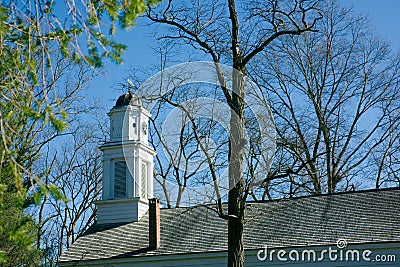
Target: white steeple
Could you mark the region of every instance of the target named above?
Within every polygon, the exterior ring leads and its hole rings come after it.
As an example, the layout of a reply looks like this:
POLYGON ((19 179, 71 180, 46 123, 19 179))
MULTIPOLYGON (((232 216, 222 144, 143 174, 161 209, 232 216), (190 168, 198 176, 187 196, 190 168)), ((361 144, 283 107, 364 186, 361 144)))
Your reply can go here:
POLYGON ((103 161, 102 200, 96 202, 97 210, 97 223, 116 223, 137 221, 148 211, 148 199, 153 197, 153 157, 156 153, 152 148, 148 146, 148 124, 150 113, 143 107, 139 97, 129 92, 119 97, 115 105, 108 114, 110 118, 110 126, 111 140, 100 147, 103 153, 103 161))

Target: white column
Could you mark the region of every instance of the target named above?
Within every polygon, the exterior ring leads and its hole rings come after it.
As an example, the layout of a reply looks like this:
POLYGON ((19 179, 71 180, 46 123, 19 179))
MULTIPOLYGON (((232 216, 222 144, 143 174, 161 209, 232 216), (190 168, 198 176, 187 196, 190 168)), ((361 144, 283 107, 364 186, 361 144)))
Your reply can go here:
POLYGON ((148 199, 153 198, 153 163, 152 161, 147 163, 147 193, 148 199))
POLYGON ((134 197, 140 197, 140 158, 137 156, 135 156, 134 159, 134 164, 135 168, 134 175, 135 175, 133 181, 134 179, 134 197))
POLYGON ((136 169, 135 167, 134 158, 133 156, 131 157, 127 157, 126 160, 128 170, 127 177, 127 197, 130 198, 134 197, 135 195, 135 183, 134 174, 136 169))

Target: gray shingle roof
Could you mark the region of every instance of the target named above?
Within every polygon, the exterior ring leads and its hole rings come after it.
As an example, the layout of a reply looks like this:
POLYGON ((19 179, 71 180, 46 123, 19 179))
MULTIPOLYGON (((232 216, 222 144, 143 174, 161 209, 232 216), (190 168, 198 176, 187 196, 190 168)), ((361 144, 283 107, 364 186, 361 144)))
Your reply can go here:
MULTIPOLYGON (((245 244, 245 249, 253 249, 262 248, 265 244, 269 247, 287 247, 315 245, 334 245, 339 238, 344 238, 349 243, 400 242, 400 189, 389 189, 308 197, 286 200, 273 201, 262 203, 248 203, 246 217, 247 221, 244 234, 245 244)), ((219 251, 227 249, 227 223, 218 217, 216 213, 208 207, 200 206, 192 208, 161 209, 161 245, 158 250, 148 251, 148 213, 138 222, 119 225, 94 225, 75 242, 60 258, 60 262, 82 260, 131 257, 136 256, 219 251)))

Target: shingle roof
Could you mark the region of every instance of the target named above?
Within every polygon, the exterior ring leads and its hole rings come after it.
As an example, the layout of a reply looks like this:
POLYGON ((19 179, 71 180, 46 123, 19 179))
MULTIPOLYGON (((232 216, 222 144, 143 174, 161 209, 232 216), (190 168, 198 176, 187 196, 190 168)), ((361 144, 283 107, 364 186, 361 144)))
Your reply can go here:
MULTIPOLYGON (((339 238, 344 238, 349 243, 400 242, 400 188, 385 190, 378 190, 307 197, 288 200, 271 201, 263 203, 248 203, 244 235, 245 249, 255 249, 262 248, 265 244, 269 247, 284 247, 326 245, 335 244, 339 238)), ((219 251, 227 250, 227 223, 218 217, 216 213, 208 205, 189 208, 161 209, 161 245, 159 249, 148 251, 148 213, 139 222, 129 223, 121 225, 94 225, 75 242, 60 258, 60 262, 82 260, 131 257, 136 256, 219 251)))

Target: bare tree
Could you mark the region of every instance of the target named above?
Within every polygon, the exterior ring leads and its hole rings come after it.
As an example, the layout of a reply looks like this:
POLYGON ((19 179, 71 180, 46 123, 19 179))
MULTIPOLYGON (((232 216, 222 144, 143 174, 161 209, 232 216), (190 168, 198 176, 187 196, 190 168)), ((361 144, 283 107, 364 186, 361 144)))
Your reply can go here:
MULTIPOLYGON (((237 6, 234 0, 223 1, 191 2, 175 2, 171 0, 165 3, 158 9, 149 8, 148 17, 152 22, 166 25, 170 31, 162 37, 170 38, 182 43, 187 44, 206 56, 214 62, 220 85, 226 104, 231 108, 230 121, 228 163, 230 189, 228 199, 228 210, 226 214, 222 207, 222 199, 218 198, 218 213, 220 217, 228 221, 228 266, 243 266, 244 262, 243 236, 245 203, 249 192, 247 187, 251 183, 246 183, 244 178, 245 138, 245 106, 246 96, 245 92, 247 65, 261 52, 276 39, 285 35, 298 35, 314 29, 315 24, 319 17, 316 11, 316 5, 318 1, 295 1, 291 2, 283 1, 253 1, 250 6, 246 3, 241 3, 237 6), (236 70, 232 75, 232 91, 218 63, 227 63, 236 70)), ((208 163, 212 177, 214 169, 209 159, 208 163)), ((202 142, 198 142, 201 149, 205 154, 202 142)), ((193 123, 192 128, 196 128, 193 123)), ((201 141, 199 137, 197 141, 201 141)))
MULTIPOLYGON (((83 65, 75 64, 71 61, 54 54, 52 71, 38 67, 34 70, 45 79, 45 86, 30 85, 30 77, 21 72, 15 72, 11 74, 6 74, 1 78, 0 93, 1 103, 0 108, 1 118, 0 122, 1 134, 0 151, 1 155, 0 164, 0 187, 5 186, 5 199, 14 199, 13 206, 0 206, 2 218, 5 213, 9 217, 0 230, 4 241, 0 249, 0 261, 15 263, 19 260, 11 256, 9 248, 18 247, 22 244, 29 244, 35 240, 35 236, 20 234, 25 232, 34 233, 33 227, 29 226, 31 219, 24 211, 26 207, 40 202, 40 194, 45 192, 49 194, 57 195, 60 191, 50 184, 46 185, 39 182, 38 173, 34 171, 35 162, 40 158, 43 147, 59 135, 59 130, 64 127, 65 112, 69 112, 78 99, 77 94, 85 85, 88 80, 94 75, 94 71, 83 65), (10 80, 20 78, 20 85, 16 87, 5 88, 10 80), (17 243, 8 247, 6 240, 17 243), (70 79, 73 72, 75 79, 70 79), (51 110, 50 115, 46 110, 51 110), (16 237, 10 238, 15 233, 16 237), (29 230, 24 230, 27 226, 29 230)), ((24 245, 27 254, 33 247, 24 245)), ((24 253, 19 251, 20 256, 24 253)))
POLYGON ((292 196, 300 194, 318 194, 369 187, 374 183, 372 179, 376 177, 377 188, 381 184, 383 166, 394 166, 384 164, 393 151, 393 146, 398 143, 395 131, 398 127, 398 102, 400 70, 400 58, 389 51, 389 45, 373 34, 366 17, 355 15, 351 9, 341 8, 337 3, 327 2, 323 8, 323 19, 317 23, 318 32, 308 32, 297 38, 286 36, 273 44, 263 52, 263 56, 251 66, 251 74, 268 97, 276 120, 278 152, 273 169, 265 179, 267 188, 264 196, 273 193, 281 195, 292 196))
MULTIPOLYGON (((9 133, 2 144, 14 144, 12 154, 15 160, 25 172, 21 190, 27 195, 22 195, 24 204, 20 209, 21 214, 29 218, 33 218, 35 227, 31 227, 29 231, 32 235, 32 242, 36 243, 37 250, 44 250, 45 245, 51 245, 43 237, 43 233, 50 221, 58 217, 49 207, 49 203, 62 207, 66 198, 75 196, 68 193, 68 187, 62 189, 60 179, 54 179, 56 170, 52 169, 56 163, 61 161, 61 155, 56 153, 61 142, 74 133, 78 136, 78 130, 72 128, 82 119, 83 115, 92 109, 94 105, 82 105, 83 91, 87 86, 88 82, 97 72, 83 64, 76 64, 71 61, 60 56, 54 63, 52 70, 46 70, 47 85, 44 92, 42 87, 34 87, 32 92, 28 90, 7 91, 12 98, 2 106, 2 111, 12 112, 25 108, 35 109, 39 112, 49 106, 54 108, 52 115, 65 116, 62 122, 67 128, 65 132, 61 132, 46 121, 58 118, 49 118, 34 115, 31 119, 22 112, 13 112, 13 120, 8 119, 3 121, 5 130, 2 134, 9 133), (37 105, 42 94, 48 95, 47 102, 42 101, 43 106, 37 105), (30 97, 32 93, 36 95, 36 100, 30 97), (4 107, 9 107, 9 110, 4 107)), ((72 233, 75 237, 79 225, 75 222, 71 222, 72 233)), ((90 138, 83 139, 83 133, 79 133, 80 142, 89 144, 90 138)), ((94 155, 86 155, 88 161, 87 164, 91 164, 89 160, 94 155)), ((8 187, 19 186, 11 181, 8 187)), ((7 260, 16 263, 15 259, 7 257, 7 260)), ((71 165, 66 164, 61 168, 65 168, 71 165)), ((79 166, 82 173, 84 166, 79 166)), ((45 235, 51 235, 48 230, 45 235)), ((71 169, 70 176, 75 170, 71 169)), ((80 161, 84 155, 80 154, 80 161)), ((18 224, 11 220, 11 224, 18 224)), ((41 261, 47 261, 43 257, 41 261)), ((82 186, 86 183, 81 181, 82 186)), ((87 129, 85 126, 80 129, 87 129)), ((3 166, 8 166, 2 162, 3 166)), ((17 200, 14 205, 18 205, 17 200)), ((62 232, 58 231, 52 234, 62 232)), ((80 220, 84 217, 80 216, 80 220)))
MULTIPOLYGON (((104 135, 101 131, 92 129, 101 129, 98 122, 91 122, 87 119, 78 123, 74 123, 63 136, 59 136, 57 140, 46 145, 43 157, 37 161, 38 170, 42 169, 42 179, 45 184, 54 185, 58 187, 64 195, 69 199, 66 203, 48 195, 44 196, 39 206, 31 208, 31 212, 36 219, 38 224, 37 239, 37 247, 43 251, 43 256, 42 261, 45 266, 54 266, 59 256, 74 242, 78 235, 84 232, 94 222, 95 216, 95 210, 94 201, 98 199, 100 193, 101 173, 101 154, 98 148, 101 142, 105 139, 104 135)), ((103 120, 103 123, 108 120, 103 120)))
MULTIPOLYGON (((223 97, 219 92, 219 87, 197 84, 186 84, 186 77, 180 73, 175 73, 168 77, 166 83, 172 82, 174 89, 170 92, 160 96, 156 95, 158 101, 151 111, 149 139, 150 144, 157 152, 155 159, 154 177, 156 181, 154 190, 168 208, 197 204, 206 202, 210 203, 215 197, 205 188, 212 182, 206 156, 200 147, 196 135, 201 139, 213 160, 213 169, 219 171, 227 167, 228 138, 223 128, 215 121, 214 114, 204 110, 208 103, 196 104, 193 100, 214 96, 214 101, 208 100, 209 104, 214 105, 217 100, 223 97)), ((170 65, 176 63, 176 48, 174 43, 162 38, 158 43, 158 47, 154 49, 160 58, 159 64, 150 67, 140 68, 134 68, 129 75, 129 80, 133 79, 135 84, 142 84, 157 69, 161 72, 170 65)), ((152 84, 152 89, 157 88, 161 84, 152 84)), ((126 83, 120 83, 123 88, 126 83)), ((138 88, 129 88, 134 90, 138 88)))
POLYGON ((156 156, 155 173, 155 179, 161 186, 168 207, 195 204, 205 202, 209 203, 215 196, 210 194, 210 190, 207 190, 207 185, 212 184, 209 178, 211 177, 208 160, 212 161, 213 170, 218 172, 227 167, 227 162, 226 157, 228 149, 228 145, 227 136, 223 127, 213 117, 214 114, 205 115, 203 111, 198 108, 202 105, 195 104, 193 99, 201 99, 199 92, 199 88, 195 89, 191 86, 191 90, 187 87, 180 88, 179 92, 176 91, 168 97, 164 95, 163 100, 159 102, 153 109, 151 121, 152 123, 152 130, 150 136, 150 142, 154 148, 158 152, 156 156), (191 94, 182 94, 188 90, 192 92, 191 94), (199 145, 200 141, 204 147, 199 145), (168 114, 167 119, 164 114, 168 114))
MULTIPOLYGON (((399 109, 397 108, 391 110, 387 116, 389 122, 390 128, 388 136, 381 146, 372 152, 372 168, 369 174, 371 178, 375 178, 375 188, 388 187, 393 186, 400 187, 400 178, 398 174, 400 169, 399 152, 400 146, 399 120, 398 118, 399 109)), ((392 100, 397 101, 396 98, 392 100)))

